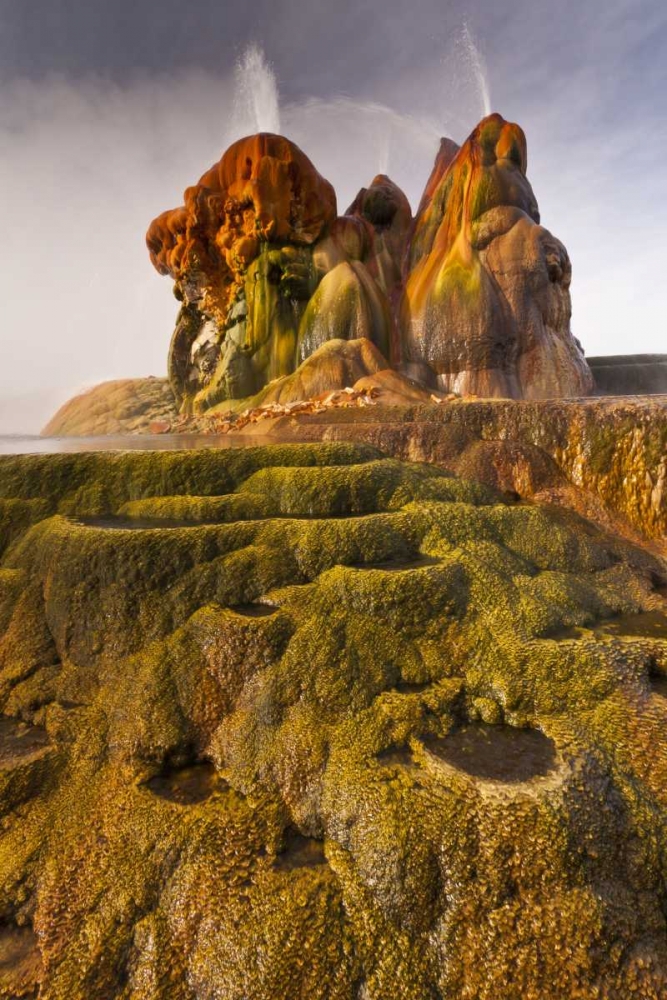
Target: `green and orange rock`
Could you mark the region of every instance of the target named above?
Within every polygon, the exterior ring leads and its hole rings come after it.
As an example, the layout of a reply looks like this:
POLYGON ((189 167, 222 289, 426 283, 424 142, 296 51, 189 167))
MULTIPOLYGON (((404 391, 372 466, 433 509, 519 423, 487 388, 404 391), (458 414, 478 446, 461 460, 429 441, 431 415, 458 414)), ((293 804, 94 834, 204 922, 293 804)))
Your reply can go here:
POLYGON ((533 399, 585 395, 591 391, 592 379, 582 351, 570 331, 570 295, 571 267, 566 248, 541 225, 536 199, 526 175, 527 155, 524 131, 495 114, 481 121, 460 149, 444 141, 417 216, 408 257, 408 276, 399 320, 406 362, 427 364, 436 374, 439 387, 466 395, 533 399))
POLYGON ((159 216, 148 229, 147 242, 154 267, 176 281, 176 294, 183 304, 171 345, 168 375, 178 399, 187 409, 204 410, 222 401, 252 396, 274 378, 288 375, 326 339, 369 337, 385 354, 389 352, 391 316, 385 295, 364 262, 372 249, 372 233, 359 217, 337 219, 335 191, 297 146, 282 136, 262 134, 237 141, 185 196, 185 206, 159 216))
POLYGON ((169 377, 178 401, 185 411, 202 412, 227 400, 251 398, 272 380, 290 375, 328 340, 370 339, 390 362, 431 387, 488 397, 539 398, 586 395, 593 384, 582 350, 570 333, 570 263, 565 247, 540 225, 536 200, 526 176, 526 141, 521 129, 494 114, 481 122, 462 147, 443 139, 414 223, 406 195, 384 174, 362 189, 344 217, 337 217, 335 192, 300 149, 284 137, 265 133, 237 141, 185 196, 185 206, 162 214, 152 224, 146 237, 154 267, 175 279, 177 296, 183 303, 170 349, 169 377))

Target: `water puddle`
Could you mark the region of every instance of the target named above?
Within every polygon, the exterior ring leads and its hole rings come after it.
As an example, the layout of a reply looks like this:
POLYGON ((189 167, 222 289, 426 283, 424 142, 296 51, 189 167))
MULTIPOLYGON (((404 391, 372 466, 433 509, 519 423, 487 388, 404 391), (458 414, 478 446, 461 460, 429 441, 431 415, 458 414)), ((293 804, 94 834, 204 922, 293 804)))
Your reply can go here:
POLYGON ((667 640, 667 615, 662 611, 650 611, 634 614, 620 615, 598 621, 581 627, 575 626, 562 626, 544 633, 542 637, 558 640, 567 639, 581 639, 591 632, 598 638, 615 637, 642 638, 657 638, 667 640))
POLYGON ((394 746, 386 749, 377 754, 376 758, 380 764, 387 766, 397 765, 406 766, 413 766, 414 762, 410 748, 406 746, 398 747, 394 746))
POLYGON ((254 618, 258 618, 270 616, 278 612, 279 608, 271 604, 258 602, 232 606, 231 605, 230 610, 242 616, 254 618))
POLYGON ((39 753, 49 745, 49 738, 47 732, 42 727, 29 725, 18 719, 0 715, 0 768, 8 768, 14 766, 29 757, 39 753))
POLYGON ((546 630, 540 634, 540 638, 557 640, 574 639, 581 639, 585 633, 585 629, 575 626, 563 626, 546 630))
POLYGON ((410 694, 415 693, 420 693, 431 687, 431 682, 419 683, 406 682, 402 681, 397 683, 392 690, 394 690, 400 693, 410 694))
POLYGON ((661 611, 652 611, 631 615, 623 615, 595 624, 594 629, 596 634, 607 636, 622 636, 667 639, 667 615, 661 611))
POLYGON ((0 994, 4 997, 26 997, 34 995, 42 978, 42 963, 36 936, 31 928, 13 926, 0 926, 0 994))
MULTIPOLYGON (((72 515, 67 518, 73 525, 100 530, 112 530, 137 531, 211 527, 251 521, 282 520, 331 520, 336 519, 329 516, 319 517, 279 513, 278 514, 256 515, 249 517, 240 516, 230 519, 224 517, 201 520, 191 520, 171 518, 148 517, 138 518, 116 515, 72 515)), ((423 563, 408 564, 388 563, 370 567, 362 563, 358 568, 371 568, 390 569, 415 568, 423 563)))
POLYGON ((667 676, 659 676, 655 675, 650 677, 651 691, 656 695, 667 700, 667 676))
POLYGON ((192 805, 200 803, 209 798, 214 792, 227 790, 228 785, 218 774, 212 764, 208 762, 203 762, 194 765, 168 770, 146 781, 146 787, 156 795, 169 801, 182 805, 192 805))
POLYGON ((545 776, 555 768, 556 754, 554 743, 539 731, 531 729, 520 729, 503 725, 490 725, 482 723, 470 723, 459 728, 443 738, 432 738, 424 740, 424 746, 430 753, 474 777, 509 783, 524 782, 533 778, 545 776))
POLYGON ((82 453, 117 451, 186 451, 206 449, 222 449, 256 447, 276 443, 276 438, 259 435, 248 436, 203 434, 172 434, 132 435, 128 434, 91 437, 52 438, 33 435, 0 435, 0 455, 82 453))
POLYGON ((292 827, 285 833, 285 847, 276 857, 274 864, 275 870, 290 871, 301 868, 312 868, 327 864, 322 840, 305 837, 292 827))

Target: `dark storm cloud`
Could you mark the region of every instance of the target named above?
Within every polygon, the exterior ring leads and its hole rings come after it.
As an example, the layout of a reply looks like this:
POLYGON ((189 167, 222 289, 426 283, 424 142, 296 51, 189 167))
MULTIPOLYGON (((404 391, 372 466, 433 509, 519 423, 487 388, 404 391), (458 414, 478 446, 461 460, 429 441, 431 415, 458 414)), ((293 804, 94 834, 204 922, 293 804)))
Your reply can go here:
POLYGON ((354 86, 387 59, 396 70, 410 63, 417 48, 428 57, 443 24, 445 7, 437 0, 421 4, 421 18, 415 18, 415 5, 341 0, 255 0, 251 4, 222 0, 159 0, 49 0, 37 4, 26 0, 2 0, 3 26, 0 54, 3 75, 42 76, 53 71, 78 76, 96 73, 121 81, 134 75, 197 68, 220 73, 245 43, 259 38, 269 51, 275 48, 274 60, 288 96, 295 83, 328 90, 348 80, 354 86))
POLYGON ((462 140, 483 113, 482 97, 461 31, 466 21, 486 63, 493 107, 525 127, 529 141, 529 171, 546 223, 567 245, 574 261, 574 329, 590 353, 665 350, 664 235, 667 225, 663 164, 666 158, 667 8, 662 0, 524 0, 464 3, 460 0, 327 0, 234 0, 0 0, 0 184, 4 249, 0 280, 4 319, 0 334, 0 429, 17 426, 15 397, 22 396, 33 429, 47 417, 55 399, 102 378, 163 372, 176 303, 148 263, 142 236, 152 215, 179 202, 183 189, 219 156, 226 142, 255 126, 234 101, 234 63, 250 41, 261 43, 276 72, 281 95, 281 128, 301 145, 338 190, 341 209, 385 165, 416 204, 441 132, 462 140))

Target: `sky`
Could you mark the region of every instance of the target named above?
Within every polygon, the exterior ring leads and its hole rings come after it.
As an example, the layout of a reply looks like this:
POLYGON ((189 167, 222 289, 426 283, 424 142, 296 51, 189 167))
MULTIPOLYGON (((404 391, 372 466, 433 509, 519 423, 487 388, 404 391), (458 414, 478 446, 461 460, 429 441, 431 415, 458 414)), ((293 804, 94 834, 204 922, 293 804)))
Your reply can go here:
POLYGON ((0 0, 0 207, 3 237, 0 277, 0 433, 37 432, 57 406, 74 393, 105 379, 164 373, 177 307, 169 281, 153 272, 143 240, 152 217, 181 203, 183 189, 196 181, 236 137, 274 125, 300 145, 337 190, 340 212, 380 169, 399 182, 416 208, 442 134, 462 141, 489 107, 523 126, 528 136, 528 173, 539 202, 543 224, 565 243, 573 262, 573 330, 589 355, 667 351, 667 190, 667 4, 662 0, 381 0, 254 0, 250 4, 213 0, 0 0), (274 75, 246 71, 249 45, 261 49, 274 75))

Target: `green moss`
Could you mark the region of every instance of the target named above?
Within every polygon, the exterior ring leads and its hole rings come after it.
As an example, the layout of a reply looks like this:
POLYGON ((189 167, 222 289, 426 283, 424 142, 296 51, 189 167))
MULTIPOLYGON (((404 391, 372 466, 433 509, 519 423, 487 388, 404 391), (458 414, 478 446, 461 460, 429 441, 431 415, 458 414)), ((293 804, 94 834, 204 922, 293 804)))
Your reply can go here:
POLYGON ((11 543, 16 538, 26 531, 28 527, 48 516, 49 510, 48 502, 38 497, 28 499, 18 498, 0 498, 0 556, 11 543))
MULTIPOLYGON (((612 1000, 660 995, 666 959, 663 907, 667 862, 664 731, 667 709, 651 690, 649 673, 667 673, 667 642, 653 635, 606 636, 594 627, 611 616, 665 607, 651 588, 652 557, 610 539, 581 519, 536 506, 507 504, 494 492, 423 466, 387 461, 352 446, 306 447, 0 460, 0 492, 23 503, 45 497, 13 535, 0 567, 0 694, 3 712, 46 727, 50 743, 39 769, 9 757, 0 762, 5 814, 0 832, 0 909, 5 923, 32 921, 46 960, 42 992, 51 1000, 115 996, 128 1000, 307 997, 340 1000, 443 997, 467 998, 588 996, 594 985, 612 1000), (513 785, 481 780, 437 757, 431 742, 478 718, 514 729, 537 728, 553 740, 557 757, 548 775, 513 785), (198 798, 167 799, 156 792, 155 779, 212 761, 219 781, 198 798), (63 515, 120 514, 137 524, 80 523, 63 515), (321 849, 310 853, 299 838, 318 838, 321 849)), ((10 522, 20 506, 0 510, 10 522)))

